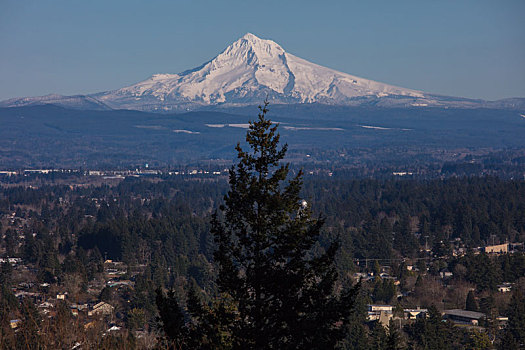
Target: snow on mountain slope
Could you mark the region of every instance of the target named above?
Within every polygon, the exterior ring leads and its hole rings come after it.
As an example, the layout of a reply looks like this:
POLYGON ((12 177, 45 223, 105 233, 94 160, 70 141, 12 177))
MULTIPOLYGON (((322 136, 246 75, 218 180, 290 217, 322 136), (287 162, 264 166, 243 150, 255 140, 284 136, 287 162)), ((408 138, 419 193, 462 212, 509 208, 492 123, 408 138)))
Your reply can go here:
POLYGON ((397 87, 365 79, 323 67, 312 63, 290 54, 285 54, 290 70, 295 75, 295 85, 292 91, 302 97, 302 102, 317 102, 320 98, 338 100, 364 96, 371 96, 382 97, 390 95, 397 95, 420 98, 424 96, 422 92, 397 87))
POLYGON ((422 92, 388 85, 343 73, 314 64, 288 53, 278 44, 270 40, 264 40, 248 33, 228 47, 215 58, 199 67, 179 74, 157 74, 142 82, 117 90, 95 95, 101 101, 111 106, 119 108, 131 108, 143 101, 147 110, 151 108, 170 109, 178 105, 196 104, 201 105, 227 104, 236 105, 260 103, 262 98, 267 96, 275 103, 311 103, 318 102, 334 104, 347 104, 354 98, 363 96, 377 98, 393 95, 415 99, 425 97, 422 92))
POLYGON ((178 111, 214 107, 227 107, 260 104, 266 97, 272 103, 315 103, 356 106, 368 105, 386 107, 445 107, 476 108, 483 107, 496 108, 501 107, 518 109, 525 105, 524 99, 512 99, 490 102, 485 101, 434 95, 390 85, 362 78, 317 65, 288 53, 274 41, 261 39, 249 33, 233 43, 213 59, 196 68, 177 74, 157 74, 139 83, 116 90, 87 95, 71 96, 50 95, 42 97, 13 99, 0 102, 0 107, 7 107, 37 104, 54 104, 68 108, 89 109, 127 109, 149 111, 178 111))
POLYGON ((55 94, 44 95, 46 96, 32 97, 14 98, 0 102, 0 107, 16 107, 34 105, 52 104, 67 108, 93 110, 111 110, 111 108, 95 98, 83 95, 66 96, 55 94))

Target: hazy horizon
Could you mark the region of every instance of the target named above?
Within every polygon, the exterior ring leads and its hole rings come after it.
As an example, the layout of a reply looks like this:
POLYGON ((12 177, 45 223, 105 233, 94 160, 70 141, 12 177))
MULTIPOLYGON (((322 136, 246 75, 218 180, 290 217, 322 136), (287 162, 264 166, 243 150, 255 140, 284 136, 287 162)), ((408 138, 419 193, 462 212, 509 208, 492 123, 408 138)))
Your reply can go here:
POLYGON ((0 100, 25 96, 35 96, 53 93, 66 95, 85 94, 116 89, 141 81, 157 73, 177 73, 196 67, 213 57, 248 31, 262 38, 274 40, 288 52, 317 64, 368 79, 407 88, 444 95, 492 100, 513 97, 525 97, 525 46, 521 43, 525 34, 525 25, 519 16, 525 11, 525 3, 520 1, 476 1, 425 3, 414 1, 395 2, 381 1, 374 4, 357 2, 332 2, 321 5, 311 1, 270 2, 237 2, 219 3, 204 1, 187 3, 160 1, 146 3, 120 0, 109 3, 97 1, 87 3, 71 1, 7 3, 0 4, 0 42, 2 49, 0 60, 0 100))

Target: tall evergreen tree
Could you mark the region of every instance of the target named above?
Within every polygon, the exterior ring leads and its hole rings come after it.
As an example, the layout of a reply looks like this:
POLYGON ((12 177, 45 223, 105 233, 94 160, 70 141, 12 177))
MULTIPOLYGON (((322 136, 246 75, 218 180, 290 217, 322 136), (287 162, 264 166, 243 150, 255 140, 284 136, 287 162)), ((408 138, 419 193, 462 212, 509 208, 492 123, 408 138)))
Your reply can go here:
POLYGON ((434 305, 428 308, 428 319, 419 319, 413 324, 405 326, 405 329, 409 337, 411 343, 411 348, 419 349, 432 350, 458 349, 460 345, 457 331, 451 323, 447 322, 442 322, 441 314, 434 305))
POLYGON ((188 336, 188 331, 185 325, 185 319, 181 308, 177 302, 174 291, 169 291, 167 297, 160 288, 156 289, 156 303, 159 315, 159 320, 165 334, 171 343, 169 347, 170 348, 180 349, 187 346, 188 336))
POLYGON ((478 303, 477 302, 475 298, 474 292, 471 289, 468 294, 466 300, 466 310, 471 311, 475 311, 475 312, 479 311, 478 303))
POLYGON ((348 318, 351 311, 357 287, 335 296, 334 288, 338 277, 334 264, 338 243, 333 241, 326 250, 315 249, 324 220, 312 218, 309 206, 301 199, 302 171, 286 182, 289 172, 289 164, 280 164, 287 150, 287 144, 279 149, 279 136, 276 125, 266 118, 268 102, 260 110, 258 119, 250 124, 245 140, 252 151, 244 151, 239 143, 236 148, 240 162, 230 170, 230 190, 225 197, 225 205, 220 207, 223 215, 215 214, 212 220, 212 229, 217 247, 214 257, 219 269, 217 284, 220 292, 236 305, 237 319, 231 327, 234 348, 245 349, 325 349, 334 348, 337 342, 343 338, 348 318))
POLYGON ((507 325, 503 331, 503 335, 501 341, 500 349, 510 349, 509 345, 517 349, 521 349, 525 348, 525 299, 522 291, 517 287, 514 291, 509 305, 507 314, 509 319, 507 325))
POLYGON ((400 333, 394 324, 394 320, 391 320, 389 325, 388 328, 388 334, 387 341, 386 350, 400 350, 404 348, 402 344, 400 333))

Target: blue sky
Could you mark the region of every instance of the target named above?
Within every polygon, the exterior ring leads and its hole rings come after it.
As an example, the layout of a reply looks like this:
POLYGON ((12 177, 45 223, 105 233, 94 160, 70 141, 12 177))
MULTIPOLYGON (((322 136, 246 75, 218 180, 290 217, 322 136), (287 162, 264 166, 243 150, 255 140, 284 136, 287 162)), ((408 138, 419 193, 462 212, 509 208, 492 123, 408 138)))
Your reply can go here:
POLYGON ((351 74, 399 86, 447 95, 489 99, 525 96, 525 0, 512 0, 368 1, 296 1, 288 0, 272 1, 128 0, 82 1, 78 0, 18 1, 0 0, 0 100, 13 97, 44 95, 49 93, 72 94, 89 93, 119 88, 143 80, 156 73, 176 73, 195 67, 212 58, 232 42, 248 32, 276 41, 288 52, 318 64, 351 74))

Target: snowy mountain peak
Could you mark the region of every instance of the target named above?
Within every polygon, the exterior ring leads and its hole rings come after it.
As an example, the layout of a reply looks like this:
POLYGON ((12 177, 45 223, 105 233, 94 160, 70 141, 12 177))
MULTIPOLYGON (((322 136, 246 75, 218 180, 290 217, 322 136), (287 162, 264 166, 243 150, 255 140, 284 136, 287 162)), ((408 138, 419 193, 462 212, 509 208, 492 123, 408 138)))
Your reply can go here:
POLYGON ((141 102, 148 108, 170 110, 174 108, 183 108, 194 105, 214 105, 218 104, 235 105, 257 104, 267 97, 274 103, 311 103, 316 102, 332 104, 360 104, 369 100, 391 96, 403 96, 411 101, 424 96, 421 92, 391 86, 343 73, 308 62, 288 53, 278 44, 272 40, 262 39, 251 33, 247 33, 227 47, 214 58, 201 66, 178 74, 157 74, 144 81, 125 88, 97 95, 100 100, 109 105, 130 108, 141 102))
MULTIPOLYGON (((370 105, 390 107, 425 106, 476 106, 479 102, 443 97, 381 83, 344 73, 312 63, 286 52, 281 46, 272 40, 262 39, 251 33, 246 34, 228 46, 214 58, 198 67, 176 74, 155 74, 148 79, 133 85, 116 90, 85 96, 82 100, 83 104, 97 104, 97 108, 110 108, 164 111, 187 109, 218 105, 231 106, 260 104, 267 97, 271 103, 319 103, 337 105, 370 105)), ((57 100, 68 99, 68 104, 74 103, 80 98, 53 96, 38 100, 15 99, 0 105, 26 105, 30 103, 61 103, 57 100)))
POLYGON ((240 39, 239 40, 243 39, 248 40, 253 42, 257 41, 261 41, 263 39, 261 39, 255 35, 249 32, 248 32, 240 39))
POLYGON ((248 66, 255 67, 270 64, 278 64, 282 61, 282 57, 285 52, 282 47, 273 41, 261 39, 250 33, 248 33, 229 46, 215 58, 211 61, 215 65, 212 67, 217 69, 220 67, 227 66, 231 68, 235 68, 241 66, 248 66))
POLYGON ((252 49, 258 52, 265 52, 272 55, 278 54, 282 54, 284 51, 282 47, 274 41, 267 39, 262 39, 251 33, 247 33, 241 38, 236 42, 246 42, 251 45, 252 49))
POLYGON ((231 45, 229 46, 233 46, 238 43, 251 45, 254 50, 261 50, 269 52, 273 50, 278 50, 273 52, 274 54, 280 51, 284 51, 280 45, 273 41, 268 39, 262 39, 251 33, 247 33, 231 45))

